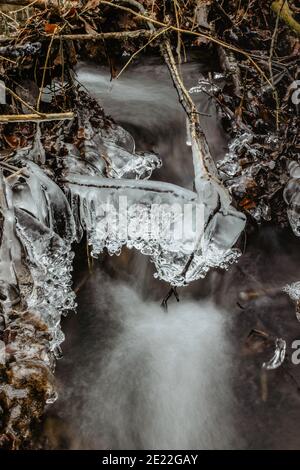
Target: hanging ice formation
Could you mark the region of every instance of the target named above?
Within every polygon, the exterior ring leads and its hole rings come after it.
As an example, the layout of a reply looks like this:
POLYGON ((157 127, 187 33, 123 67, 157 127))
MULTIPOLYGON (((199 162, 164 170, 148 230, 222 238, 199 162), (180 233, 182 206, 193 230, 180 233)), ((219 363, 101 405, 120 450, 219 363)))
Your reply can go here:
POLYGON ((88 241, 92 248, 92 255, 97 256, 106 248, 111 255, 120 253, 123 246, 134 248, 149 256, 156 269, 156 276, 174 286, 180 286, 205 276, 209 269, 215 267, 225 268, 239 257, 239 251, 232 248, 245 225, 245 216, 232 207, 227 190, 202 170, 199 160, 199 151, 194 141, 193 133, 190 133, 195 172, 195 192, 164 182, 147 181, 153 170, 162 164, 156 155, 150 153, 138 154, 134 152, 133 140, 128 133, 119 127, 114 127, 112 135, 102 135, 91 126, 89 122, 83 121, 85 154, 84 166, 78 154, 78 150, 70 145, 67 150, 67 157, 63 157, 65 168, 64 174, 66 190, 76 222, 78 241, 85 230, 87 234, 88 241))
MULTIPOLYGON (((60 344, 64 338, 60 325, 61 315, 75 308, 75 295, 72 290, 71 277, 73 254, 71 250, 72 242, 80 240, 85 230, 94 257, 106 248, 110 254, 118 254, 123 246, 134 248, 149 256, 156 268, 156 276, 174 285, 182 285, 204 276, 211 267, 225 268, 238 257, 239 253, 233 246, 245 225, 245 217, 231 206, 227 191, 212 177, 202 171, 193 129, 189 129, 195 169, 195 192, 167 183, 148 180, 153 170, 162 166, 159 157, 152 153, 139 153, 135 151, 134 141, 130 134, 106 117, 98 105, 86 107, 81 102, 77 118, 71 124, 63 126, 52 135, 49 126, 44 136, 38 125, 32 146, 17 151, 10 158, 11 174, 0 175, 1 216, 2 234, 0 242, 0 300, 2 305, 0 332, 3 337, 10 337, 9 349, 0 340, 0 368, 4 367, 8 379, 0 386, 0 394, 6 404, 7 426, 16 439, 29 430, 29 421, 42 412, 43 403, 52 403, 56 398, 53 376, 54 360, 60 353, 60 344), (28 417, 27 421, 19 421, 20 413, 28 417), (40 395, 36 395, 37 382, 40 395)), ((81 93, 80 100, 91 99, 81 93)))
POLYGON ((66 197, 54 180, 54 174, 38 165, 44 163, 46 153, 50 151, 45 140, 42 146, 39 127, 32 148, 18 151, 13 160, 14 165, 22 165, 22 170, 9 178, 3 179, 3 233, 1 244, 0 288, 4 310, 8 312, 17 301, 19 288, 26 301, 27 309, 36 314, 47 324, 51 336, 50 347, 54 352, 64 338, 59 327, 61 314, 75 306, 74 294, 71 289, 71 272, 72 260, 71 245, 75 238, 79 241, 85 230, 95 257, 106 248, 110 254, 118 254, 123 246, 140 250, 144 255, 149 255, 157 270, 156 276, 174 285, 182 285, 204 276, 211 267, 226 267, 238 257, 239 253, 233 246, 244 227, 246 217, 231 206, 227 191, 202 171, 192 132, 191 140, 195 170, 195 193, 171 184, 147 180, 154 169, 160 167, 161 162, 157 155, 150 153, 136 153, 133 139, 128 132, 112 122, 106 121, 97 127, 91 123, 90 113, 82 110, 77 119, 77 133, 80 137, 78 142, 67 142, 62 131, 55 140, 59 151, 56 157, 57 165, 61 172, 66 197), (28 268, 24 281, 24 257, 28 268), (33 287, 28 289, 30 276, 33 287))
MULTIPOLYGON (((23 443, 30 439, 30 423, 41 415, 45 403, 52 403, 57 397, 55 389, 53 374, 55 359, 59 354, 60 350, 59 346, 64 338, 60 325, 61 315, 75 307, 75 295, 72 290, 71 283, 72 257, 71 246, 75 233, 74 219, 65 195, 56 183, 34 162, 23 162, 23 167, 13 175, 4 178, 1 173, 1 199, 2 231, 0 251, 0 296, 1 302, 0 325, 0 360, 0 370, 4 372, 0 385, 1 411, 5 417, 5 428, 7 432, 1 436, 4 440, 11 439, 17 448, 21 439, 23 443)), ((37 155, 30 153, 33 158, 37 155)))

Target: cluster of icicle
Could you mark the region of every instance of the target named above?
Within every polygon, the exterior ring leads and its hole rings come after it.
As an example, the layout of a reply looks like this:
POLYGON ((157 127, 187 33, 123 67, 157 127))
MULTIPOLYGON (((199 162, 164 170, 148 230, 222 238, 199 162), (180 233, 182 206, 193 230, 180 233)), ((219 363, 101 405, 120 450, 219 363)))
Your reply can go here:
MULTIPOLYGON (((83 232, 87 233, 88 242, 92 248, 92 255, 96 257, 106 248, 111 255, 119 254, 123 246, 137 249, 143 254, 149 256, 156 269, 155 276, 175 286, 180 286, 202 277, 213 267, 225 268, 237 259, 239 251, 232 248, 245 225, 245 217, 231 206, 229 198, 223 196, 222 191, 205 176, 197 172, 195 183, 196 192, 165 182, 149 181, 152 171, 161 166, 161 160, 153 153, 136 153, 132 137, 123 129, 117 126, 112 130, 105 130, 105 136, 85 121, 84 125, 85 143, 85 154, 84 165, 75 145, 68 144, 67 157, 63 157, 65 188, 74 215, 77 231, 77 241, 81 238, 83 232)), ((199 155, 194 155, 194 162, 198 159, 199 155)))
MULTIPOLYGON (((3 311, 9 312, 17 300, 8 294, 15 293, 21 288, 20 295, 24 297, 26 306, 30 312, 36 313, 47 325, 51 337, 50 348, 53 352, 64 338, 59 328, 61 314, 75 307, 75 297, 72 291, 72 280, 71 276, 73 255, 71 251, 71 245, 75 237, 75 228, 74 219, 65 195, 55 182, 35 163, 28 159, 24 165, 21 174, 7 179, 4 184, 4 191, 7 207, 4 219, 4 225, 1 246, 1 284, 3 311), (26 291, 28 279, 22 280, 24 257, 33 288, 26 291)), ((28 158, 33 157, 29 152, 28 158)))
POLYGON ((72 258, 71 245, 75 235, 74 219, 64 193, 40 167, 29 158, 35 159, 36 155, 32 148, 22 162, 22 169, 9 177, 0 176, 2 231, 0 251, 0 298, 1 302, 0 327, 0 371, 5 372, 0 387, 1 421, 0 434, 0 446, 18 448, 21 443, 30 442, 31 422, 40 417, 43 412, 45 404, 54 402, 57 396, 53 376, 55 359, 60 351, 60 344, 64 338, 60 325, 61 315, 75 307, 75 296, 72 290, 72 258))

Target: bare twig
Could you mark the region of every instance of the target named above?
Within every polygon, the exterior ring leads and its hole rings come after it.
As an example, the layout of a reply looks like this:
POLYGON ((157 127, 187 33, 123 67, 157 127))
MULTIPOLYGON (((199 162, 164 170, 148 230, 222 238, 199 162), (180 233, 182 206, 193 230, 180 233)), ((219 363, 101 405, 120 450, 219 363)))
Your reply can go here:
POLYGON ((100 33, 94 32, 96 33, 74 34, 66 34, 53 36, 55 40, 59 39, 72 40, 87 40, 110 39, 124 39, 141 37, 150 37, 154 32, 144 29, 140 29, 132 31, 106 32, 100 33))
POLYGON ((37 106, 36 104, 37 111, 39 111, 40 103, 43 91, 46 74, 47 67, 50 55, 51 49, 53 42, 54 36, 57 29, 56 27, 55 29, 52 36, 50 41, 49 44, 46 56, 45 63, 43 68, 42 81, 40 87, 39 93, 37 101, 37 106))
MULTIPOLYGON (((127 31, 117 31, 99 33, 95 32, 93 33, 88 33, 66 34, 54 35, 53 40, 78 40, 83 41, 107 39, 127 39, 141 37, 151 37, 154 32, 146 29, 137 29, 139 30, 127 31)), ((0 42, 6 42, 16 40, 18 36, 0 36, 0 42)), ((44 36, 45 40, 48 36, 44 36)))
POLYGON ((37 113, 31 114, 26 114, 4 115, 0 115, 0 122, 37 122, 66 120, 70 120, 74 118, 74 113, 72 112, 67 112, 65 113, 60 113, 38 114, 37 113))
POLYGON ((127 62, 123 67, 116 77, 117 80, 120 76, 132 61, 136 56, 152 42, 156 39, 161 35, 167 32, 170 28, 168 27, 164 29, 160 29, 155 35, 151 30, 151 35, 152 35, 151 39, 133 54, 127 62))
POLYGON ((6 86, 5 85, 5 90, 18 101, 35 114, 36 114, 42 117, 44 114, 39 112, 39 111, 32 107, 30 104, 25 101, 20 97, 12 90, 6 86))

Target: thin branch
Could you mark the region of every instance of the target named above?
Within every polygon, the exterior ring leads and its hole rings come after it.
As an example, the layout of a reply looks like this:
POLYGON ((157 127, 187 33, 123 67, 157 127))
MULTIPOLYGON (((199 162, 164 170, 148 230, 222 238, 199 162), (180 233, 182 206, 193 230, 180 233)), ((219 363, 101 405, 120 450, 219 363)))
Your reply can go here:
MULTIPOLYGON (((106 32, 96 33, 98 32, 90 33, 64 34, 56 35, 52 38, 55 40, 78 40, 83 41, 107 39, 124 39, 142 37, 150 37, 153 35, 153 31, 148 30, 144 29, 138 29, 140 30, 126 31, 120 31, 106 32)), ((6 42, 16 40, 18 36, 0 36, 0 42, 6 42)), ((48 38, 48 35, 45 35, 44 38, 48 38)))
POLYGON ((156 39, 161 35, 167 32, 170 28, 168 27, 169 28, 161 29, 155 34, 151 31, 148 32, 150 32, 152 36, 150 40, 134 53, 123 67, 116 77, 115 79, 118 79, 120 76, 132 61, 136 56, 152 42, 156 39))
POLYGON ((47 68, 50 55, 51 49, 53 42, 54 35, 57 29, 56 27, 51 38, 48 48, 44 65, 43 69, 42 80, 40 87, 37 103, 36 107, 38 112, 39 112, 40 103, 43 91, 47 68))
POLYGON ((5 85, 5 90, 18 101, 26 107, 35 114, 36 114, 42 117, 44 114, 39 112, 28 103, 25 101, 20 97, 12 90, 6 86, 5 85))
POLYGON ((38 114, 27 114, 5 115, 0 115, 0 122, 36 122, 53 121, 66 120, 70 120, 74 118, 74 112, 66 112, 64 113, 60 113, 38 114))
POLYGON ((110 32, 96 33, 98 32, 93 33, 73 34, 58 35, 54 36, 55 40, 59 39, 72 40, 87 40, 110 39, 119 39, 136 38, 141 36, 144 37, 149 37, 154 33, 151 31, 143 29, 138 30, 130 31, 110 32))
POLYGON ((33 6, 36 8, 42 9, 46 9, 47 7, 47 0, 34 0, 36 1, 28 0, 0 0, 0 5, 19 6, 17 5, 28 7, 33 6))
POLYGON ((274 49, 276 42, 278 28, 280 15, 283 7, 285 3, 282 3, 281 8, 277 13, 276 21, 274 30, 272 36, 270 48, 269 58, 268 63, 270 76, 270 80, 272 84, 273 92, 274 99, 276 104, 276 108, 275 112, 276 118, 276 126, 277 132, 279 129, 279 98, 277 90, 274 83, 274 77, 273 73, 272 62, 274 51, 274 49))

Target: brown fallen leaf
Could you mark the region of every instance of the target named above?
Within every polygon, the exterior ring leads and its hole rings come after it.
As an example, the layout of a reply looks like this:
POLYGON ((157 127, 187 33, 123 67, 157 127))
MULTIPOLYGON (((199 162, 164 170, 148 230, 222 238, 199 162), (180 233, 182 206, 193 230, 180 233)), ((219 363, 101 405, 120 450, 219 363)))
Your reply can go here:
POLYGON ((21 147, 21 137, 14 135, 4 135, 4 139, 9 146, 14 149, 21 147))
POLYGON ((49 34, 53 34, 56 30, 58 27, 58 25, 56 24, 50 23, 46 23, 44 27, 46 33, 49 34))
POLYGON ((244 197, 238 204, 246 210, 252 209, 256 207, 256 202, 246 197, 244 197))

